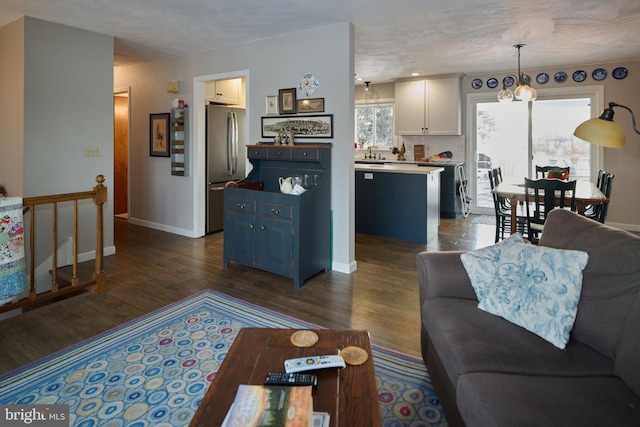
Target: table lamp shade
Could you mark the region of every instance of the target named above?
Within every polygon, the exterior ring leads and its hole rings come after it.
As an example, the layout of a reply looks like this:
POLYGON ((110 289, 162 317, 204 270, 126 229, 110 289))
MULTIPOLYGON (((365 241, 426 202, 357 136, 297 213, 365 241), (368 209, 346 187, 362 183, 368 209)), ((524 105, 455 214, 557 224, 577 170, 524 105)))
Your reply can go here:
POLYGON ((574 132, 574 136, 591 143, 611 148, 623 148, 626 140, 624 132, 621 126, 615 122, 599 118, 593 118, 584 122, 577 127, 574 132))

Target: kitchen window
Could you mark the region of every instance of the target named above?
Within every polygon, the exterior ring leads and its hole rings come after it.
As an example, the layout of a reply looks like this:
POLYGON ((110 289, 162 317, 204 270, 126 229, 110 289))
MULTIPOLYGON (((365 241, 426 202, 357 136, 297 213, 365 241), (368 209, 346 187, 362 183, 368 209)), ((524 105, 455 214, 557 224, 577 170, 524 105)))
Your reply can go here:
POLYGON ((394 142, 394 108, 393 104, 385 103, 379 103, 375 104, 363 104, 355 107, 355 124, 356 148, 365 149, 371 146, 386 147, 392 147, 394 142))

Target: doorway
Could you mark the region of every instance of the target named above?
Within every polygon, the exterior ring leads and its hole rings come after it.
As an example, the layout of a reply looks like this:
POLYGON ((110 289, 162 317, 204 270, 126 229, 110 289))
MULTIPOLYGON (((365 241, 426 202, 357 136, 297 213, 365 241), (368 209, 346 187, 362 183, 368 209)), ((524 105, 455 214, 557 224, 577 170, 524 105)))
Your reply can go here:
MULTIPOLYGON (((233 72, 193 77, 194 93, 192 110, 193 150, 191 155, 194 167, 194 194, 195 206, 194 213, 195 235, 202 236, 206 235, 207 197, 207 179, 206 156, 207 152, 206 135, 206 105, 208 104, 206 91, 208 82, 240 78, 244 81, 240 95, 240 101, 246 109, 247 101, 250 97, 249 70, 241 70, 233 72)), ((247 123, 245 123, 245 130, 247 137, 247 143, 251 143, 252 139, 247 123)), ((245 161, 245 172, 250 171, 250 164, 245 161)), ((248 107, 246 113, 248 114, 248 107)))
POLYGON ((602 101, 602 86, 541 90, 537 100, 531 103, 520 102, 500 103, 493 96, 485 95, 469 96, 468 106, 471 114, 471 162, 473 173, 470 182, 473 196, 472 209, 473 213, 488 214, 493 213, 493 200, 487 175, 488 169, 501 168, 503 178, 508 181, 521 182, 524 177, 535 178, 535 166, 570 166, 571 179, 590 180, 601 165, 601 151, 595 146, 572 136, 573 131, 578 124, 594 115, 602 101))
POLYGON ((126 219, 128 218, 128 180, 129 158, 129 90, 119 91, 114 93, 114 106, 113 110, 114 122, 114 181, 113 185, 114 199, 114 216, 126 219))

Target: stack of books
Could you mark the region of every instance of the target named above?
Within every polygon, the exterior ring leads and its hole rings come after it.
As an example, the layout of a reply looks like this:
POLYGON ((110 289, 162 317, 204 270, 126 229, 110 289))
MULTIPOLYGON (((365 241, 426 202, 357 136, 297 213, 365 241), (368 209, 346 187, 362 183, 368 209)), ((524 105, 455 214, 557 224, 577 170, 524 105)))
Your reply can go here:
POLYGON ((233 403, 221 427, 329 427, 329 413, 313 412, 312 386, 284 386, 240 385, 233 403))

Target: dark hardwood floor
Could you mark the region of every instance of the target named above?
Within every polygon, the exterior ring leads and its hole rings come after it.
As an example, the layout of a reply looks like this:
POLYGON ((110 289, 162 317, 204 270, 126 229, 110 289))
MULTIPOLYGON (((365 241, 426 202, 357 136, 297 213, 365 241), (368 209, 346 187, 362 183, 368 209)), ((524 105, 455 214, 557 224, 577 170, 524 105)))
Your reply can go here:
MULTIPOLYGON (((417 356, 420 355, 420 322, 415 255, 425 249, 423 245, 363 235, 356 235, 356 251, 357 271, 350 275, 331 271, 314 276, 299 289, 295 289, 291 280, 277 275, 234 264, 228 269, 222 269, 223 232, 196 239, 189 238, 129 224, 125 219, 115 218, 116 255, 105 258, 105 270, 107 274, 107 292, 98 296, 88 291, 31 309, 16 317, 0 321, 0 373, 4 373, 86 339, 204 289, 213 289, 244 300, 327 328, 338 329, 361 329, 370 331, 372 343, 417 356)), ((475 215, 454 220, 442 219, 438 237, 426 246, 426 250, 467 250, 493 244, 494 226, 474 221, 475 215)))

